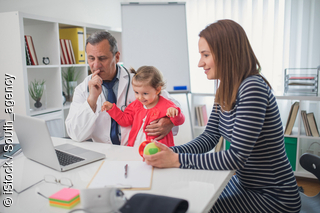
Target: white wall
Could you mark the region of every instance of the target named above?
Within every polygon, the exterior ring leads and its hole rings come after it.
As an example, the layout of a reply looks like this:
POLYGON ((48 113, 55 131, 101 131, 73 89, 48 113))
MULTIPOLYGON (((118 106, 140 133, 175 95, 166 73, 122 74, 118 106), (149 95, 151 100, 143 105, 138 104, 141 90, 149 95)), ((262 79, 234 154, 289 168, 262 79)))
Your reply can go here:
POLYGON ((57 18, 61 20, 76 21, 84 23, 88 23, 92 24, 108 26, 114 30, 118 30, 121 26, 121 0, 0 0, 0 12, 20 11, 23 12, 37 15, 42 16, 57 18))

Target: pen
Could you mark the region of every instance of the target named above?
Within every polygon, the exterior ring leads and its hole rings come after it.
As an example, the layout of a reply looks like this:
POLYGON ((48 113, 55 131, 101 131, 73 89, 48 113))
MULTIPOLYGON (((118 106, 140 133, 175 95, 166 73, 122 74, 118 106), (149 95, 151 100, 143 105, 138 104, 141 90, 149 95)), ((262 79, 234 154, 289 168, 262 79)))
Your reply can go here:
POLYGON ((124 175, 126 179, 128 175, 128 164, 126 164, 124 168, 125 170, 125 172, 124 175))

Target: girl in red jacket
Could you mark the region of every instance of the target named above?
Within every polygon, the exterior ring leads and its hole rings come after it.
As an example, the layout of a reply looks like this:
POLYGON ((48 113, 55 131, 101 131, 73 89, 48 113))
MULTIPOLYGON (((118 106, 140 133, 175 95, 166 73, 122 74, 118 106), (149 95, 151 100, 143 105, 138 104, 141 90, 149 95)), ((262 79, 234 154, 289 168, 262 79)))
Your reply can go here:
MULTIPOLYGON (((129 104, 123 112, 113 103, 105 101, 100 111, 107 111, 114 120, 121 126, 132 126, 129 136, 128 142, 128 146, 139 146, 142 142, 146 140, 150 141, 158 136, 149 136, 145 131, 146 126, 155 120, 166 116, 169 117, 173 124, 176 126, 183 124, 185 120, 185 118, 179 107, 178 107, 172 102, 159 95, 165 84, 161 72, 156 68, 152 66, 142 66, 136 71, 132 69, 130 70, 135 74, 132 80, 132 84, 136 99, 135 101, 129 104)), ((170 147, 174 145, 172 130, 162 139, 158 141, 170 147)))

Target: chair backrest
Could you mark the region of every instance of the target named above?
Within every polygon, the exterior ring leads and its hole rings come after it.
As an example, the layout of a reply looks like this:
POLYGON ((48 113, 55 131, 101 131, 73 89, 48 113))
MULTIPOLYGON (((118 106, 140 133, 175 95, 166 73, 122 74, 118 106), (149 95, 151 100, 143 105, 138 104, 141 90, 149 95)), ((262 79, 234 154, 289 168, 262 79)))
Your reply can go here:
POLYGON ((300 158, 300 165, 306 170, 315 175, 318 179, 320 182, 320 157, 316 155, 308 153, 304 153, 300 158))

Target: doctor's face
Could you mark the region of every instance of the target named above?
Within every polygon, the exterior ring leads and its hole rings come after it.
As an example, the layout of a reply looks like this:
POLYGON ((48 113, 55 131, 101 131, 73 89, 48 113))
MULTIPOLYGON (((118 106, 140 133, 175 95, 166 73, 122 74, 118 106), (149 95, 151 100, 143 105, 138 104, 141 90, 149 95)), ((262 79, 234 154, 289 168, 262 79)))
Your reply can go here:
POLYGON ((89 43, 87 44, 86 49, 89 66, 90 66, 92 73, 96 72, 100 72, 98 74, 102 79, 103 80, 112 80, 113 78, 116 74, 116 65, 119 61, 120 56, 120 52, 117 52, 114 56, 110 50, 110 46, 108 40, 104 40, 97 44, 93 45, 89 43))
POLYGON ((206 40, 202 37, 200 37, 199 42, 199 52, 201 56, 199 62, 198 67, 203 67, 204 70, 206 75, 207 75, 207 79, 211 80, 216 79, 217 79, 216 74, 216 68, 214 60, 214 56, 210 49, 210 48, 206 40))

